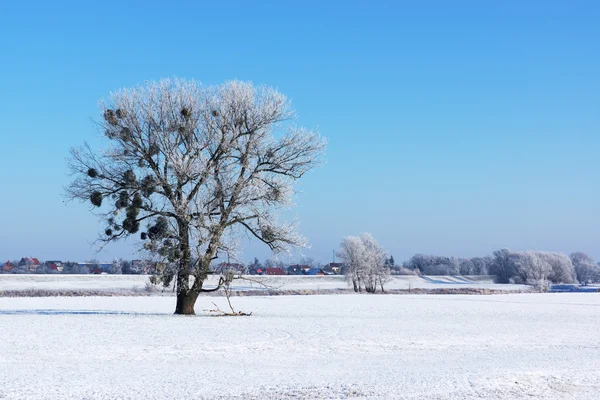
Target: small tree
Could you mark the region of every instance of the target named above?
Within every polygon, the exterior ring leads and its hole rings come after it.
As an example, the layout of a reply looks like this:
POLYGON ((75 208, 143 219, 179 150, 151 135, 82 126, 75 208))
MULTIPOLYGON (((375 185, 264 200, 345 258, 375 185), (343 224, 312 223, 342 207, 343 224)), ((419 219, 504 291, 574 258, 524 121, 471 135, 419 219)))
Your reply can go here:
POLYGON ((382 246, 375 240, 371 234, 367 233, 363 233, 360 237, 364 248, 364 258, 365 268, 363 268, 363 281, 365 286, 365 290, 369 293, 376 293, 378 287, 381 287, 382 293, 384 290, 384 284, 389 279, 390 269, 385 263, 387 255, 382 246))
POLYGON ((166 275, 162 278, 175 279, 177 291, 176 314, 194 314, 194 306, 199 293, 217 290, 203 288, 213 260, 234 250, 237 236, 246 233, 264 243, 275 253, 306 244, 304 238, 297 234, 295 224, 278 222, 278 210, 291 204, 294 183, 318 164, 325 148, 325 142, 316 134, 287 123, 295 114, 285 96, 273 89, 236 81, 213 87, 204 87, 194 81, 167 79, 131 89, 125 89, 112 93, 109 102, 101 105, 103 118, 98 124, 107 142, 103 149, 96 151, 87 145, 73 150, 69 165, 75 179, 66 189, 68 198, 90 201, 107 224, 100 241, 107 244, 137 234, 144 243, 144 249, 158 261, 172 263, 178 266, 174 276, 166 275))
POLYGON ((337 253, 338 257, 346 267, 346 277, 352 284, 355 292, 360 292, 362 289, 361 279, 363 275, 363 268, 365 268, 364 261, 364 253, 365 251, 364 246, 360 237, 354 236, 348 236, 343 239, 340 245, 340 248, 337 253))
POLYGON ((121 259, 122 269, 122 274, 131 274, 135 273, 132 271, 131 263, 130 261, 121 259))
POLYGON ((376 293, 378 286, 384 292, 384 285, 389 279, 390 269, 386 262, 387 255, 384 250, 369 233, 364 233, 360 237, 352 236, 344 238, 341 244, 338 252, 338 256, 347 267, 346 276, 352 283, 355 291, 359 292, 364 288, 367 293, 376 293))
POLYGON ((123 272, 123 260, 121 259, 114 259, 112 263, 109 271, 107 271, 111 274, 122 274, 123 272))

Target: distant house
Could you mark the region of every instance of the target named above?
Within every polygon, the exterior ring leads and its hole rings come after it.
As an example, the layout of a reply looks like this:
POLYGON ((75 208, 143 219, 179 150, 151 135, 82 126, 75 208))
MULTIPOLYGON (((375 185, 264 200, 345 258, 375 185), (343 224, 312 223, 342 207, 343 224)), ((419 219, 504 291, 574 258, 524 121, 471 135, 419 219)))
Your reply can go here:
POLYGON ((12 267, 12 265, 9 259, 4 265, 3 267, 3 271, 7 272, 11 271, 12 267))
POLYGON ((36 258, 31 257, 31 258, 27 257, 23 257, 19 262, 18 266, 20 267, 24 267, 27 272, 34 272, 41 266, 40 261, 36 258))
POLYGON ((265 268, 266 275, 284 275, 284 270, 281 268, 265 268))
POLYGON ((343 268, 343 264, 341 263, 330 263, 323 267, 323 272, 327 275, 338 275, 342 273, 343 268))
POLYGON ((305 275, 310 268, 310 266, 309 265, 305 265, 295 264, 297 265, 292 265, 287 268, 287 274, 290 275, 305 275))
POLYGON ((253 266, 249 266, 247 269, 247 273, 251 275, 264 275, 265 273, 265 268, 253 266))
POLYGON ((62 272, 63 268, 64 267, 62 262, 60 261, 47 261, 46 260, 45 265, 49 270, 57 271, 58 272, 62 272))
POLYGON ((112 267, 112 263, 96 263, 85 262, 81 263, 78 263, 79 268, 81 273, 97 274, 101 274, 109 271, 112 267))
POLYGON ((95 263, 84 262, 82 263, 78 263, 80 273, 87 274, 100 274, 102 273, 102 269, 100 265, 95 263))

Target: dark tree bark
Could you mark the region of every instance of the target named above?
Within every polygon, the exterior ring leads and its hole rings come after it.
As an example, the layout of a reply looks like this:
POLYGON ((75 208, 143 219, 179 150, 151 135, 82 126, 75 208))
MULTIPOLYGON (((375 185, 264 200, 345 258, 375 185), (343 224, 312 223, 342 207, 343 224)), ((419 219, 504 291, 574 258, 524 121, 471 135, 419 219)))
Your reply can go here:
POLYGON ((193 291, 182 291, 178 292, 176 305, 175 314, 180 315, 195 315, 194 306, 196 302, 197 298, 199 294, 193 291))
POLYGON ((191 252, 189 242, 189 224, 184 220, 180 219, 176 222, 178 223, 179 245, 181 256, 179 263, 177 277, 176 281, 177 299, 175 314, 188 315, 195 315, 194 306, 199 293, 190 290, 189 283, 191 264, 191 252))

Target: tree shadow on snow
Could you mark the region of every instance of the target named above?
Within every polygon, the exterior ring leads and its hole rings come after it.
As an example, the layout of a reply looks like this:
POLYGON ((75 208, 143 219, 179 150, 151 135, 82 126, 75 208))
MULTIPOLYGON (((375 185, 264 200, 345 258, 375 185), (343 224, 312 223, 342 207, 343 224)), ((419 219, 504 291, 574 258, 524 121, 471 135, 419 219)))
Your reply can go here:
POLYGON ((105 310, 72 310, 50 309, 25 309, 23 310, 0 310, 0 315, 116 315, 139 316, 167 316, 173 314, 165 313, 152 313, 119 311, 105 310))

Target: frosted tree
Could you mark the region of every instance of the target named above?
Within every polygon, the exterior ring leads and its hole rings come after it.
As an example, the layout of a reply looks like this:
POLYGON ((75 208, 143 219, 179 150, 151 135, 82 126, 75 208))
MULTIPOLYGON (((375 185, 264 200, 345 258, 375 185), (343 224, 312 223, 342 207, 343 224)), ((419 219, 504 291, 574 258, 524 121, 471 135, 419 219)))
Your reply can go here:
POLYGON ((484 275, 488 274, 490 266, 492 262, 492 258, 490 256, 486 256, 484 257, 472 257, 470 260, 473 266, 473 270, 472 273, 476 275, 484 275))
POLYGON ((514 260, 512 256, 514 254, 507 248, 499 250, 493 252, 493 258, 489 266, 489 273, 496 276, 496 281, 499 283, 509 283, 516 274, 516 270, 514 260))
POLYGON ((345 237, 340 245, 337 255, 347 268, 346 275, 349 281, 351 281, 355 292, 360 292, 364 288, 367 293, 375 293, 378 286, 384 292, 384 285, 389 279, 390 269, 386 263, 387 255, 385 251, 369 233, 363 233, 360 237, 356 236, 345 237))
POLYGON ((98 124, 106 140, 106 146, 96 151, 88 145, 73 150, 69 165, 76 179, 66 189, 68 197, 91 202, 106 223, 101 241, 107 243, 138 234, 145 250, 161 261, 176 264, 175 274, 167 274, 164 279, 175 279, 177 295, 175 314, 194 314, 194 303, 201 292, 218 290, 222 285, 209 289, 203 287, 212 261, 220 256, 234 252, 240 235, 246 234, 263 242, 275 253, 286 251, 292 247, 305 245, 305 239, 297 233, 295 222, 279 222, 278 210, 292 205, 293 183, 320 163, 326 144, 317 134, 291 124, 294 112, 285 96, 273 89, 236 81, 206 88, 193 80, 166 79, 130 89, 123 89, 112 93, 108 102, 101 104, 102 119, 98 124))
POLYGON ((540 291, 544 291, 548 289, 549 280, 549 276, 552 272, 552 267, 542 252, 526 251, 527 252, 514 253, 516 270, 519 276, 524 281, 522 282, 533 286, 540 291))
POLYGON ((379 286, 383 292, 384 290, 384 285, 389 278, 390 270, 385 262, 387 257, 386 253, 382 246, 375 240, 371 234, 367 233, 363 233, 360 237, 364 248, 364 255, 363 262, 366 264, 362 270, 365 289, 368 293, 375 293, 379 286))
POLYGON ((542 257, 551 265, 551 271, 548 277, 549 280, 554 283, 575 283, 577 280, 575 269, 573 264, 569 257, 561 253, 549 252, 539 252, 542 257))
POLYGON ((594 259, 587 254, 582 252, 574 252, 569 255, 570 259, 574 265, 580 264, 583 263, 589 263, 594 264, 594 259))
POLYGON ((355 292, 360 292, 362 289, 361 279, 364 274, 365 262, 364 263, 365 253, 364 245, 360 237, 356 236, 349 236, 342 239, 337 255, 337 256, 346 267, 346 276, 349 281, 352 282, 353 288, 355 292))
POLYGON ((586 285, 592 282, 600 281, 600 266, 596 264, 592 258, 586 254, 581 252, 576 252, 569 255, 574 267, 575 271, 578 282, 582 284, 582 285, 586 285))
POLYGON ((123 260, 121 259, 114 259, 108 272, 111 274, 122 274, 123 272, 123 260))

